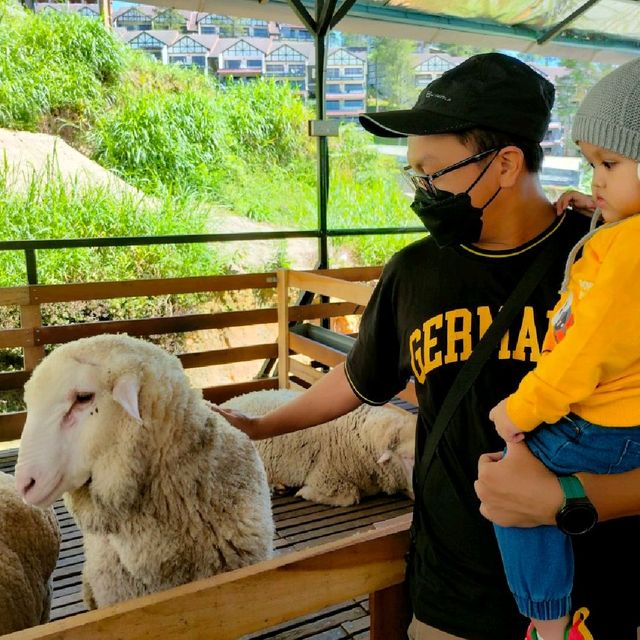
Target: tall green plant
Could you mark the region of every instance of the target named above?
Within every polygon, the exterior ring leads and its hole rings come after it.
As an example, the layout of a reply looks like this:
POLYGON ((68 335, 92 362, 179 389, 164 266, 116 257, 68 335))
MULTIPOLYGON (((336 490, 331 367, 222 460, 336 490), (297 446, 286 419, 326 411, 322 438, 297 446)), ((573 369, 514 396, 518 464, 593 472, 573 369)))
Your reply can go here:
POLYGON ((0 23, 0 126, 35 130, 42 118, 49 116, 62 116, 75 121, 81 121, 95 114, 114 91, 124 65, 124 46, 98 21, 76 15, 63 14, 53 11, 36 14, 19 12, 15 10, 2 12, 0 23))

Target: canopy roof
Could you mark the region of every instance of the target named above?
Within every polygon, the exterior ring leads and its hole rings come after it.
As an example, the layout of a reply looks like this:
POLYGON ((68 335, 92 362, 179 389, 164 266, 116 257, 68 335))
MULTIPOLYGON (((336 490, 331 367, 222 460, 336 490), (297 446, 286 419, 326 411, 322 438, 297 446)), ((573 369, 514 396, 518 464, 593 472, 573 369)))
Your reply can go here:
MULTIPOLYGON (((357 0, 337 26, 340 31, 362 33, 435 42, 461 44, 494 49, 506 49, 534 54, 619 63, 640 55, 640 0, 462 0, 374 0, 357 0)), ((297 4, 305 7, 311 15, 315 16, 315 2, 311 0, 153 0, 154 5, 226 15, 294 23, 301 22, 291 6, 297 4)), ((342 3, 334 2, 338 11, 342 3)))

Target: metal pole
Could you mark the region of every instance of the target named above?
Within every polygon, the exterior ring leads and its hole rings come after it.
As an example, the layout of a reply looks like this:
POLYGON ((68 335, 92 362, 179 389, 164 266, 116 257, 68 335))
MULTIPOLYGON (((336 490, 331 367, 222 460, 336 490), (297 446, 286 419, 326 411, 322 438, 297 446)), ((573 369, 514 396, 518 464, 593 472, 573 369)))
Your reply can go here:
POLYGON ((36 253, 34 249, 24 249, 25 256, 27 273, 27 280, 29 285, 33 285, 38 284, 37 264, 36 259, 36 253))
MULTIPOLYGON (((318 136, 317 141, 318 164, 317 169, 317 196, 318 228, 320 235, 318 239, 319 247, 319 259, 318 268, 324 269, 328 267, 327 211, 329 188, 329 158, 328 141, 326 136, 318 136)), ((318 29, 314 34, 315 44, 316 86, 316 116, 318 120, 323 121, 326 115, 325 92, 326 51, 327 31, 318 29)), ((318 24, 323 12, 325 0, 316 0, 316 24, 318 24)))

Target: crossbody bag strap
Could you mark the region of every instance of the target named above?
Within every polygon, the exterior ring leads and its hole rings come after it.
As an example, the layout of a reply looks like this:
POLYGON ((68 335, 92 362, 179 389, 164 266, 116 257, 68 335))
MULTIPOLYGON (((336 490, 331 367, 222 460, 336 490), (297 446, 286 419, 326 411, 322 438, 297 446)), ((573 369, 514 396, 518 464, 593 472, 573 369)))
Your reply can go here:
POLYGON ((476 346, 456 377, 445 398, 432 428, 427 436, 424 451, 417 467, 416 488, 416 502, 421 495, 428 471, 438 446, 447 427, 462 399, 472 386, 492 352, 496 349, 501 339, 534 290, 549 270, 556 257, 556 242, 543 248, 526 272, 476 346))

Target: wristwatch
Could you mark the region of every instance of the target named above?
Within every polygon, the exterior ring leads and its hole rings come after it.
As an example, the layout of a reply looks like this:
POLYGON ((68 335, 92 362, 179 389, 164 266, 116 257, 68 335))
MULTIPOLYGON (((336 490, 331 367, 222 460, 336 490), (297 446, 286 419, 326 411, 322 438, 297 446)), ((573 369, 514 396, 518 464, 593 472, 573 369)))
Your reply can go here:
POLYGON ((598 520, 598 515, 595 508, 586 495, 582 484, 578 478, 574 475, 557 476, 564 493, 564 503, 556 515, 556 522, 559 529, 564 533, 568 535, 578 535, 583 534, 589 531, 594 527, 598 520))

